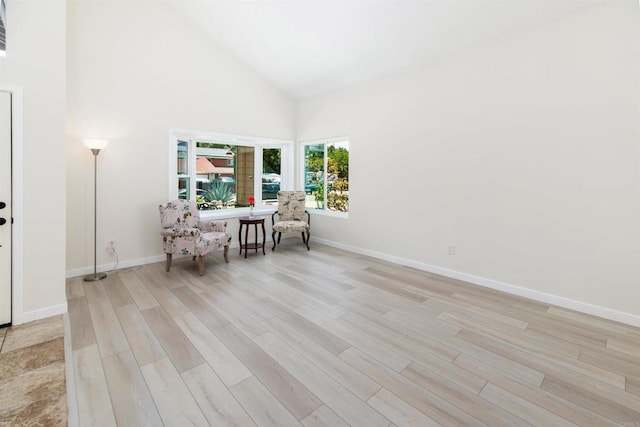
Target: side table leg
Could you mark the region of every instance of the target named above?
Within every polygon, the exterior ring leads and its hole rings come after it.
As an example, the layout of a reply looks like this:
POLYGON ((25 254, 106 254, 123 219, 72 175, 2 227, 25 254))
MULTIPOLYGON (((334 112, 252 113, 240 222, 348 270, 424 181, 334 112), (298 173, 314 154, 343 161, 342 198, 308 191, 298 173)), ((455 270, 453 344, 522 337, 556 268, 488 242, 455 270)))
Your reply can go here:
POLYGON ((239 235, 238 239, 240 250, 239 255, 243 254, 242 253, 242 229, 243 225, 241 222, 239 225, 239 235))
POLYGON ((255 252, 257 255, 258 247, 258 236, 257 223, 254 223, 254 235, 255 240, 254 242, 255 248, 255 252))
POLYGON ((262 247, 263 255, 266 255, 265 250, 266 239, 265 230, 265 224, 264 219, 261 223, 262 229, 262 236, 263 238, 262 243, 262 247))
POLYGON ((249 225, 247 225, 245 231, 245 240, 244 238, 245 246, 245 253, 244 257, 245 259, 247 258, 248 246, 247 248, 248 242, 248 235, 249 225))

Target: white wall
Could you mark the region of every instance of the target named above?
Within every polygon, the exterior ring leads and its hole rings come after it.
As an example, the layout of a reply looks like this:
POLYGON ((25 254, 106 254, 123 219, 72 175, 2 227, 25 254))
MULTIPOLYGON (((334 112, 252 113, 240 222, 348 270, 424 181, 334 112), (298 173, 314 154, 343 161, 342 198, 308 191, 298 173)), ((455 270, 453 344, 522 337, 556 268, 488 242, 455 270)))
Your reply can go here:
POLYGON ((66 311, 65 276, 65 252, 60 249, 65 240, 65 56, 65 32, 66 18, 64 1, 7 1, 7 56, 0 59, 0 83, 23 88, 23 156, 24 160, 22 181, 23 217, 16 219, 22 223, 24 242, 17 242, 13 248, 22 247, 23 271, 13 273, 23 280, 14 291, 22 294, 22 304, 13 308, 13 323, 17 324, 66 311))
POLYGON ((314 216, 313 235, 339 244, 433 270, 444 271, 517 292, 640 325, 640 208, 638 90, 639 62, 637 1, 609 3, 512 39, 496 41, 488 45, 400 71, 356 87, 301 102, 297 113, 297 139, 306 140, 338 135, 350 135, 350 219, 314 216), (446 255, 446 243, 456 244, 456 255, 446 255))
MULTIPOLYGON (((167 201, 168 181, 168 141, 170 128, 185 129, 289 139, 294 139, 295 103, 282 92, 274 88, 252 70, 201 34, 163 2, 111 1, 71 1, 68 8, 68 54, 67 193, 67 269, 72 272, 93 266, 93 162, 91 152, 82 145, 81 138, 90 136, 108 138, 111 144, 98 155, 98 264, 110 265, 114 259, 105 250, 107 240, 116 239, 121 262, 130 264, 162 255, 159 227, 158 205, 167 201)), ((237 221, 230 220, 230 230, 236 235, 237 221)))

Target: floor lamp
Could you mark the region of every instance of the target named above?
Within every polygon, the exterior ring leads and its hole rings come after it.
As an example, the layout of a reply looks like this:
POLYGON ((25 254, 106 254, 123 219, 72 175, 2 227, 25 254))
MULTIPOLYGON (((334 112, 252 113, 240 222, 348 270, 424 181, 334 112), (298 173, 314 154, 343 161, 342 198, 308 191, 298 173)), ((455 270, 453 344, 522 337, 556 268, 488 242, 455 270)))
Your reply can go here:
POLYGON ((97 157, 100 151, 107 146, 109 140, 99 139, 83 139, 83 144, 90 149, 94 157, 94 269, 93 274, 86 275, 83 279, 85 281, 97 281, 106 278, 106 273, 97 273, 97 157))

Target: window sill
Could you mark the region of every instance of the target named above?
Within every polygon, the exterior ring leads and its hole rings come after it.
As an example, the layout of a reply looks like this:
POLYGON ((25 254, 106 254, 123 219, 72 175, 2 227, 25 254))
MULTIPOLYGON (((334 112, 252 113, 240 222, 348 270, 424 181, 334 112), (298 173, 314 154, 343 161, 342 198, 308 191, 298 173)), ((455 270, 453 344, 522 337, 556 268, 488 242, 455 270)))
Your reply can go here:
POLYGON ((316 215, 332 217, 346 219, 349 217, 348 212, 343 212, 328 210, 309 208, 307 208, 307 211, 312 215, 316 215))
MULTIPOLYGON (((200 219, 205 221, 208 220, 217 220, 232 219, 249 216, 249 208, 239 208, 237 209, 230 209, 214 210, 200 211, 200 219)), ((272 208, 266 207, 262 208, 254 208, 254 216, 269 216, 276 211, 275 207, 272 208)))

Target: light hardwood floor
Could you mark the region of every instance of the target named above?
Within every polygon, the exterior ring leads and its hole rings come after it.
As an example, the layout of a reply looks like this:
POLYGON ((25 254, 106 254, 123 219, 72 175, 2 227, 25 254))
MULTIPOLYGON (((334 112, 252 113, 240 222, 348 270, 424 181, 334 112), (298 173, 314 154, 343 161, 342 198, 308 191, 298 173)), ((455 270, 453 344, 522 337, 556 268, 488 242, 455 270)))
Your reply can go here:
POLYGON ((540 425, 618 425, 640 427, 640 333, 639 329, 317 244, 308 252, 293 240, 284 242, 277 252, 243 258, 232 253, 226 265, 221 254, 208 255, 205 277, 198 276, 198 265, 189 259, 175 260, 170 273, 164 273, 164 262, 112 272, 101 282, 84 282, 78 277, 67 281, 74 384, 77 415, 78 425, 154 426, 158 425, 317 426, 540 425))

